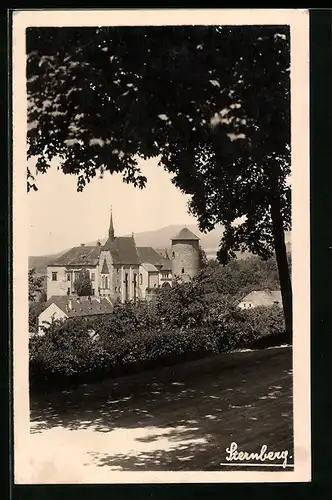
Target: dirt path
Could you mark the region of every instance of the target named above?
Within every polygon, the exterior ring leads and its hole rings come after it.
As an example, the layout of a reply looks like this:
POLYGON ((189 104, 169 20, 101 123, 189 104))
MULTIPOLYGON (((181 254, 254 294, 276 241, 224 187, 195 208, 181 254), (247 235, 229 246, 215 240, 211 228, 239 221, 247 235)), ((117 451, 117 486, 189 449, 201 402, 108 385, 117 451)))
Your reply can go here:
POLYGON ((233 440, 242 450, 259 451, 264 443, 272 450, 288 449, 292 457, 292 353, 290 347, 228 354, 180 366, 147 372, 141 375, 82 386, 77 389, 31 399, 31 466, 36 482, 57 482, 56 478, 61 476, 61 482, 80 482, 92 477, 95 482, 109 480, 111 471, 169 470, 204 471, 224 470, 220 463, 225 461, 227 448, 233 440))

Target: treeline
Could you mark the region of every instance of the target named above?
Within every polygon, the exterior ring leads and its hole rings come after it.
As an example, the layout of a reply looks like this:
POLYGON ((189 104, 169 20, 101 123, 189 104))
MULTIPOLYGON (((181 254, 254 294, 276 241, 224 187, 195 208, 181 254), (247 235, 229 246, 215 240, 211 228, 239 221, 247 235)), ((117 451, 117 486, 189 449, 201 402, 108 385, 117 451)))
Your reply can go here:
MULTIPOLYGON (((227 295, 231 297, 235 300, 239 300, 252 291, 263 290, 279 290, 280 286, 277 266, 275 258, 271 258, 265 261, 257 257, 253 256, 247 259, 239 259, 231 261, 225 266, 220 265, 215 259, 208 260, 206 266, 201 270, 199 278, 205 290, 205 294, 209 295, 211 301, 216 300, 222 295, 227 295)), ((291 267, 291 258, 289 254, 289 263, 291 267)))

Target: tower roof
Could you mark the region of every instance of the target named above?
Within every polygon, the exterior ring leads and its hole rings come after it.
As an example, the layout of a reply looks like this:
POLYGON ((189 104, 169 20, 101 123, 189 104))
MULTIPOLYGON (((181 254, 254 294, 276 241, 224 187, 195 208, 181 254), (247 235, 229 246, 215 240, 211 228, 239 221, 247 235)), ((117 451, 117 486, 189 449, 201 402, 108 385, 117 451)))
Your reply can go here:
POLYGON ((112 207, 111 209, 110 218, 109 233, 109 237, 110 239, 114 239, 115 234, 113 222, 112 211, 112 207))
POLYGON ((199 240, 199 238, 192 232, 186 227, 185 226, 174 238, 173 236, 172 241, 181 240, 199 240))

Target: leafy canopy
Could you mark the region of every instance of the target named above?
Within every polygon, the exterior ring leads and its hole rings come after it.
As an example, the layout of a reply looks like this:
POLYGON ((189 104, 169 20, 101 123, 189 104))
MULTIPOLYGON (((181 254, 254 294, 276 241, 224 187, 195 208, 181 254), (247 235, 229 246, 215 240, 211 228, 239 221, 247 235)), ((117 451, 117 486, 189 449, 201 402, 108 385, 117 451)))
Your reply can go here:
POLYGON ((82 269, 79 273, 79 274, 76 280, 75 278, 74 285, 74 289, 78 296, 88 296, 92 295, 92 283, 90 277, 89 271, 84 269, 82 269))
MULTIPOLYGON (((290 172, 289 87, 289 33, 287 27, 259 26, 237 27, 187 27, 53 28, 29 29, 27 33, 27 84, 29 104, 28 156, 36 158, 37 172, 46 172, 54 158, 59 158, 62 172, 77 175, 79 191, 97 175, 103 175, 105 171, 122 173, 125 182, 143 188, 147 180, 139 168, 139 160, 158 157, 161 163, 173 176, 173 183, 190 196, 189 211, 198 218, 201 231, 211 230, 216 223, 223 223, 225 230, 219 258, 224 261, 237 250, 248 249, 266 259, 273 252, 273 235, 270 211, 272 198, 277 200, 284 230, 290 229, 290 188, 286 182, 290 172)), ((28 171, 28 189, 35 189, 34 172, 28 171)))

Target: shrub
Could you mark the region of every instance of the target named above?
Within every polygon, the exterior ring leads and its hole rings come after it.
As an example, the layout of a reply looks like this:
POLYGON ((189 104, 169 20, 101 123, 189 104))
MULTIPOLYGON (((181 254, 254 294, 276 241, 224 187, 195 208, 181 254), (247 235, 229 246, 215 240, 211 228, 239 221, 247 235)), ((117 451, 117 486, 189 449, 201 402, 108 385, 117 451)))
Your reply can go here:
POLYGON ((53 322, 42 337, 38 337, 30 339, 30 369, 33 377, 50 378, 61 377, 65 378, 90 377, 125 373, 132 370, 140 370, 146 367, 157 366, 223 352, 248 345, 260 338, 277 336, 284 331, 282 310, 278 307, 260 308, 244 311, 239 309, 229 296, 223 296, 217 303, 209 302, 201 291, 200 285, 193 282, 180 285, 157 294, 155 302, 135 305, 130 303, 116 305, 113 314, 107 316, 82 319, 74 318, 53 322), (91 331, 97 335, 91 337, 91 331))
POLYGON ((45 308, 45 301, 41 301, 35 302, 30 301, 29 304, 29 332, 31 332, 36 333, 38 329, 38 318, 41 313, 45 308))

